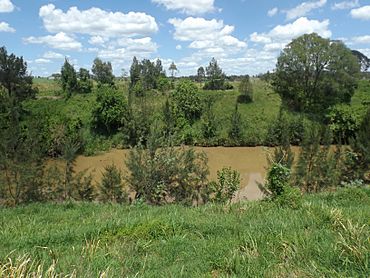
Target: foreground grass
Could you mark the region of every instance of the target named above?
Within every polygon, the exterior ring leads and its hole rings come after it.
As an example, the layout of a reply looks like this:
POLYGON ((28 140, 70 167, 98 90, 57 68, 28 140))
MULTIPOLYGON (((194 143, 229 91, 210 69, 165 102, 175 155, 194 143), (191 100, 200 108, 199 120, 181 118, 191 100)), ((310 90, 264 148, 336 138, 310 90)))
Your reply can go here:
POLYGON ((36 204, 24 207, 0 209, 0 276, 6 276, 20 272, 31 275, 48 271, 50 278, 57 273, 82 277, 112 276, 117 277, 321 277, 366 277, 370 271, 369 221, 370 217, 370 189, 345 189, 335 193, 305 196, 301 209, 279 208, 269 202, 254 202, 228 206, 210 205, 194 208, 178 206, 151 207, 145 206, 124 206, 109 204, 74 203, 64 204, 36 204))

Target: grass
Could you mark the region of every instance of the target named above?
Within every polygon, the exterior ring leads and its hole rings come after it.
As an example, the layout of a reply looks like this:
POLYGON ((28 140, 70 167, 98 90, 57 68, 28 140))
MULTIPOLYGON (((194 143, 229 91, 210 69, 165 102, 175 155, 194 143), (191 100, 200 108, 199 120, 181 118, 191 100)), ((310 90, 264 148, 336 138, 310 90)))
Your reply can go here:
POLYGON ((277 207, 274 203, 264 202, 253 202, 237 204, 232 206, 208 205, 200 207, 185 207, 172 205, 161 207, 149 207, 144 205, 126 206, 111 204, 77 203, 55 204, 34 204, 22 207, 0 209, 0 275, 22 268, 25 273, 35 273, 40 270, 79 277, 96 277, 100 275, 112 277, 366 277, 370 270, 370 229, 370 189, 342 189, 337 192, 305 196, 302 207, 296 210, 277 207))

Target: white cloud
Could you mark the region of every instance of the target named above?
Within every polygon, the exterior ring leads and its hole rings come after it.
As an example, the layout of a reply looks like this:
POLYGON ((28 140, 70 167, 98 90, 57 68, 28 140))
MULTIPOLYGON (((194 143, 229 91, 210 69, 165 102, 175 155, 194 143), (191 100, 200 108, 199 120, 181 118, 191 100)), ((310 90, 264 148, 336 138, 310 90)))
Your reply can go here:
POLYGON ((234 30, 234 26, 224 25, 223 21, 214 19, 210 20, 207 20, 203 18, 197 18, 189 17, 183 20, 175 18, 170 19, 169 22, 175 27, 174 37, 176 40, 183 41, 191 41, 189 48, 198 49, 210 54, 211 55, 218 53, 225 54, 229 51, 235 52, 247 47, 247 44, 231 35, 234 30))
POLYGON ((159 4, 164 6, 169 10, 176 10, 189 15, 197 15, 204 14, 206 13, 215 11, 216 9, 214 6, 214 0, 152 0, 153 3, 159 4))
POLYGON ((286 19, 288 20, 292 20, 306 15, 313 10, 316 9, 323 7, 327 2, 327 0, 317 0, 319 1, 304 2, 292 9, 286 11, 286 19))
POLYGON ((89 40, 88 42, 93 45, 102 45, 109 40, 106 38, 100 37, 102 36, 92 36, 89 40))
POLYGON ((359 1, 360 0, 355 0, 351 1, 344 1, 336 3, 333 4, 331 8, 333 9, 331 10, 342 10, 355 8, 360 6, 359 1))
POLYGON ((290 42, 291 40, 304 34, 314 33, 313 32, 317 33, 321 36, 326 38, 331 37, 332 33, 329 29, 329 20, 317 21, 319 20, 310 20, 305 17, 302 17, 291 23, 284 25, 279 25, 275 27, 267 33, 254 33, 250 35, 251 41, 258 43, 266 44, 265 48, 266 52, 268 50, 272 51, 274 50, 278 50, 278 46, 280 45, 280 49, 284 47, 284 45, 290 42))
POLYGON ((370 20, 370 5, 366 6, 364 6, 356 9, 352 9, 350 13, 353 18, 365 20, 370 20))
POLYGON ((158 47, 156 43, 151 40, 153 39, 149 37, 145 37, 145 38, 136 39, 128 38, 122 38, 118 40, 117 41, 117 45, 120 46, 125 47, 126 51, 132 54, 134 54, 133 56, 137 55, 139 53, 144 53, 149 54, 153 53, 157 51, 158 47))
POLYGON ((352 43, 357 44, 370 44, 370 35, 363 35, 365 36, 361 36, 353 37, 352 39, 352 43))
POLYGON ((269 17, 272 17, 278 13, 278 8, 277 7, 273 7, 275 8, 270 9, 267 14, 268 14, 269 17))
POLYGON ((182 46, 180 45, 176 45, 176 49, 179 50, 183 49, 182 48, 182 46))
POLYGON ((54 51, 49 51, 43 54, 43 58, 48 59, 63 59, 65 56, 59 53, 53 52, 54 51))
POLYGON ((52 3, 41 7, 38 15, 42 18, 45 27, 49 32, 58 33, 56 32, 74 33, 87 34, 93 36, 112 37, 127 36, 131 37, 136 36, 145 36, 158 31, 158 26, 154 17, 151 16, 144 13, 132 12, 125 14, 121 12, 110 12, 94 7, 87 10, 80 11, 77 7, 71 7, 65 14, 61 9, 57 9, 52 3))
POLYGON ((123 67, 128 68, 132 60, 133 56, 135 56, 139 59, 150 58, 152 54, 156 52, 158 47, 156 43, 152 41, 152 38, 148 37, 136 39, 128 38, 122 38, 115 41, 109 43, 108 46, 103 49, 98 50, 97 54, 100 58, 105 59, 111 61, 113 66, 114 70, 119 72, 123 67))
POLYGON ((12 12, 15 8, 15 7, 11 1, 9 0, 0 0, 0 13, 7 13, 12 12))
POLYGON ((40 37, 35 37, 33 36, 26 38, 23 39, 25 43, 36 44, 46 44, 51 47, 56 49, 69 50, 81 50, 82 46, 82 44, 74 39, 75 38, 71 37, 65 33, 64 32, 60 32, 53 36, 53 35, 44 36, 40 37))
POLYGON ((44 64, 51 63, 51 60, 42 58, 38 58, 40 59, 35 59, 35 63, 40 64, 44 64))
POLYGON ((8 24, 9 23, 4 22, 0 22, 0 32, 8 32, 13 33, 17 31, 8 24))

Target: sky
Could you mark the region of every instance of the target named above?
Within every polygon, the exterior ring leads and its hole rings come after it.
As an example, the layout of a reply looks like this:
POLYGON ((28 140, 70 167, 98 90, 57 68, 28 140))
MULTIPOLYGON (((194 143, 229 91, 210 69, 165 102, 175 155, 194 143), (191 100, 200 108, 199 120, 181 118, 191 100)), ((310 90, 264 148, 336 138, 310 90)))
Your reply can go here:
POLYGON ((128 72, 133 58, 161 59, 166 70, 173 61, 177 66, 179 75, 194 75, 200 66, 207 66, 212 57, 216 58, 226 74, 246 74, 253 75, 273 70, 280 52, 291 40, 303 34, 315 32, 326 38, 342 40, 349 48, 359 50, 370 58, 370 0, 316 0, 310 1, 292 0, 113 0, 0 0, 0 46, 4 45, 9 52, 24 57, 28 64, 28 69, 33 75, 48 76, 59 71, 66 57, 78 70, 81 66, 90 70, 93 60, 97 57, 112 63, 115 75, 120 76, 124 71, 128 72))

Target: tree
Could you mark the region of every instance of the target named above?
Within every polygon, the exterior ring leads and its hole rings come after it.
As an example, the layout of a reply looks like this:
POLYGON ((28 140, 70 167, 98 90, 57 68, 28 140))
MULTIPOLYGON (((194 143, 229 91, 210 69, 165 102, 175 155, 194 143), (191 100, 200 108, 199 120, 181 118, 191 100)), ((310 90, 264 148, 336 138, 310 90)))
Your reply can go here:
POLYGON ((6 89, 9 96, 17 100, 21 101, 25 99, 35 97, 36 91, 32 87, 32 76, 29 75, 27 71, 27 63, 23 59, 23 57, 18 57, 13 54, 8 55, 7 51, 5 47, 0 47, 0 84, 6 89))
POLYGON ((21 122, 22 109, 20 103, 14 102, 14 98, 9 96, 0 90, 0 191, 7 200, 12 204, 16 205, 23 202, 36 201, 40 201, 40 178, 42 175, 43 166, 41 156, 41 140, 39 132, 38 119, 29 120, 26 124, 21 122))
POLYGON ((239 91, 240 95, 238 98, 238 102, 243 103, 248 103, 253 101, 253 86, 250 80, 250 78, 247 74, 247 76, 243 77, 240 83, 239 87, 239 91))
POLYGON ((292 41, 282 52, 278 59, 273 84, 275 91, 281 96, 283 103, 291 109, 296 111, 315 112, 322 113, 330 106, 337 103, 348 103, 354 93, 357 83, 357 78, 359 71, 359 65, 356 59, 349 49, 341 42, 328 40, 321 37, 315 33, 304 35, 292 41))
POLYGON ((202 66, 198 68, 197 73, 197 79, 199 83, 203 82, 204 81, 206 76, 205 75, 205 71, 203 67, 202 66))
POLYGON ((110 62, 103 62, 101 59, 97 58, 93 61, 92 72, 96 81, 101 84, 114 85, 114 78, 112 66, 110 62))
POLYGON ((127 197, 127 195, 123 189, 122 174, 120 170, 114 165, 110 165, 105 167, 102 179, 100 186, 101 195, 101 199, 105 201, 121 203, 125 201, 127 197))
POLYGON ((212 58, 209 65, 206 69, 207 78, 207 82, 204 87, 208 90, 223 90, 225 87, 225 75, 222 71, 222 70, 219 66, 215 58, 212 58))
POLYGON ((176 108, 179 114, 178 117, 182 116, 191 123, 200 118, 202 111, 202 107, 200 99, 200 95, 197 87, 192 81, 184 80, 179 83, 176 88, 171 97, 176 108))
POLYGON ((133 59, 133 60, 132 64, 130 68, 130 88, 133 88, 140 79, 141 71, 141 66, 139 62, 135 56, 133 59))
POLYGON ((174 77, 177 71, 178 71, 177 67, 174 62, 172 62, 169 68, 170 73, 171 71, 171 76, 173 80, 174 78, 174 77))
POLYGON ((233 140, 235 144, 236 143, 239 144, 243 138, 243 123, 242 121, 240 112, 238 110, 238 104, 236 104, 235 107, 234 111, 231 117, 231 124, 230 128, 228 132, 229 138, 233 140))
POLYGON ((61 70, 61 79, 62 87, 63 91, 67 94, 67 98, 71 96, 73 92, 77 92, 78 90, 78 85, 77 76, 76 72, 74 68, 69 62, 67 58, 66 58, 61 70))
POLYGON ((354 138, 350 142, 351 147, 353 151, 357 154, 356 162, 361 178, 367 181, 370 181, 370 122, 370 108, 368 108, 367 112, 354 138))
POLYGON ((81 93, 91 93, 93 86, 93 84, 90 78, 91 78, 90 74, 88 70, 83 68, 80 68, 78 75, 79 80, 78 81, 78 91, 81 93))
POLYGON ((92 112, 92 124, 97 131, 110 134, 117 132, 119 128, 124 127, 127 122, 128 112, 128 105, 126 100, 122 94, 111 88, 106 88, 102 87, 104 88, 98 93, 96 106, 94 108, 92 112))

